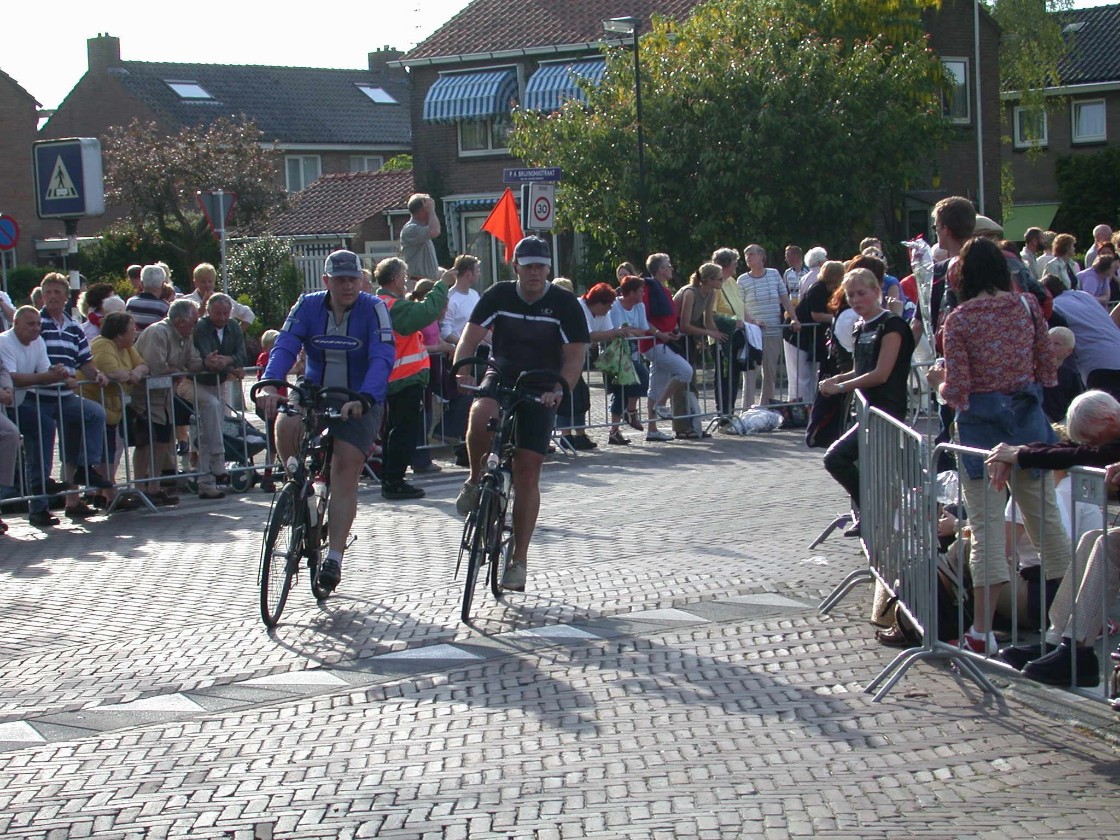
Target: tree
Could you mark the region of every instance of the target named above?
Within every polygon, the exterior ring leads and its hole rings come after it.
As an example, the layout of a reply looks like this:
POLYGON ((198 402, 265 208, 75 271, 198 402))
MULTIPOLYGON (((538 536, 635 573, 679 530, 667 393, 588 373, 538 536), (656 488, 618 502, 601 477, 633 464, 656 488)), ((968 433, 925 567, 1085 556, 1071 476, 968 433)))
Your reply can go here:
POLYGON ((284 206, 287 197, 277 177, 277 150, 263 145, 261 132, 250 120, 221 118, 206 126, 187 127, 171 138, 160 133, 156 124, 134 120, 126 127, 111 127, 105 147, 107 201, 126 208, 137 227, 150 226, 162 242, 191 266, 197 262, 206 239, 213 236, 197 204, 196 191, 220 189, 238 194, 230 225, 247 236, 259 232, 270 213, 284 206))
POLYGON ((291 242, 270 236, 265 236, 233 247, 227 256, 230 290, 234 297, 246 297, 257 318, 254 325, 263 329, 280 328, 289 309, 303 291, 303 280, 292 258, 291 242))
MULTIPOLYGON (((896 26, 897 38, 846 35, 874 3, 836 2, 822 4, 793 0, 711 0, 679 26, 658 18, 641 43, 642 93, 650 224, 654 248, 671 252, 682 266, 695 265, 715 246, 758 241, 772 250, 790 240, 847 244, 870 227, 872 213, 890 195, 923 178, 944 134, 941 100, 944 73, 920 36, 920 11, 930 3, 882 0, 897 16, 906 11, 912 26, 896 26)), ((589 235, 599 250, 599 271, 623 256, 636 256, 638 223, 633 56, 618 49, 607 52, 607 72, 600 87, 585 86, 589 107, 570 102, 559 112, 545 116, 517 111, 510 150, 533 166, 562 166, 565 174, 558 206, 559 221, 589 235)))

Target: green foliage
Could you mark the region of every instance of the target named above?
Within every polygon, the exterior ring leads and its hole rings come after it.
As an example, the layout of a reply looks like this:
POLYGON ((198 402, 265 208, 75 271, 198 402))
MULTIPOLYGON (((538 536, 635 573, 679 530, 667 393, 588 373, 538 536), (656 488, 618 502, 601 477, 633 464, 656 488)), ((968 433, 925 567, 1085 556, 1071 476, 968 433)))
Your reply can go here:
MULTIPOLYGON (((896 193, 921 180, 944 136, 941 65, 920 37, 891 43, 881 36, 849 36, 871 7, 888 6, 912 25, 897 30, 919 33, 921 2, 813 3, 800 0, 711 0, 679 26, 655 17, 652 32, 641 40, 642 99, 652 248, 672 253, 683 273, 706 257, 714 246, 759 242, 773 252, 789 241, 847 244, 868 231, 874 211, 896 193)), ((562 166, 566 175, 557 204, 559 222, 592 238, 594 270, 605 276, 621 258, 640 259, 637 165, 632 52, 615 48, 607 52, 607 73, 599 88, 586 87, 590 107, 570 103, 552 116, 517 111, 510 150, 532 166, 562 166)))
POLYGON ((151 225, 139 225, 129 220, 120 220, 102 232, 98 241, 82 248, 79 254, 78 268, 87 278, 88 282, 109 282, 115 284, 124 277, 127 266, 131 264, 150 264, 163 261, 171 267, 173 280, 182 291, 189 292, 191 287, 190 275, 197 262, 219 263, 220 245, 211 235, 208 241, 201 241, 195 262, 190 262, 183 255, 164 245, 151 225))
POLYGON ((234 247, 227 254, 228 273, 231 295, 252 307, 257 317, 254 326, 257 334, 271 328, 279 328, 291 306, 302 292, 302 278, 292 258, 290 242, 270 236, 265 236, 234 247))
POLYGON ((398 171, 407 171, 413 169, 413 157, 409 154, 400 154, 389 159, 383 166, 381 171, 391 172, 398 171))
POLYGON ((1120 214, 1120 148, 1112 147, 1090 155, 1063 156, 1056 160, 1055 169, 1059 197, 1061 204, 1053 223, 1054 230, 1072 232, 1083 247, 1092 242, 1092 229, 1103 220, 1114 219, 1120 214))
POLYGON ((1060 84, 1058 65, 1067 49, 1061 31, 1061 23, 1053 13, 1073 9, 1072 0, 984 0, 984 4, 1001 28, 1000 71, 1001 90, 1023 92, 1025 105, 1042 105, 1041 90, 1047 86, 1060 84), (1031 93, 1038 94, 1037 98, 1031 98, 1031 93))
POLYGON ((277 177, 278 151, 262 145, 263 136, 252 121, 221 118, 206 126, 187 127, 171 138, 161 134, 156 124, 134 121, 126 127, 110 127, 104 149, 106 192, 108 202, 127 208, 136 226, 151 229, 160 242, 191 267, 202 261, 213 236, 198 206, 196 192, 220 189, 238 194, 229 225, 248 236, 260 232, 270 214, 286 205, 287 196, 277 177))
POLYGON ((7 272, 8 291, 13 303, 17 308, 22 305, 30 304, 29 295, 31 290, 37 286, 46 274, 56 270, 51 267, 21 265, 7 272))

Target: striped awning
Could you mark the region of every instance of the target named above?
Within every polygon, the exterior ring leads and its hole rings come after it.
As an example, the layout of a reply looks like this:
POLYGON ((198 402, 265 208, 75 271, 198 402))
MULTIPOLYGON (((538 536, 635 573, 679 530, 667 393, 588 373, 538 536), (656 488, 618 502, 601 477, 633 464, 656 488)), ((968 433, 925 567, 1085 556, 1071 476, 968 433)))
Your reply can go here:
POLYGON ((434 123, 450 123, 459 121, 484 119, 509 114, 518 92, 516 71, 510 67, 506 69, 441 75, 428 91, 423 104, 423 120, 434 123))
POLYGON ((583 103, 587 100, 584 92, 580 90, 576 82, 581 78, 589 80, 598 86, 605 74, 605 61, 601 58, 585 60, 542 64, 527 82, 524 107, 528 110, 550 113, 558 110, 567 100, 575 100, 583 103))

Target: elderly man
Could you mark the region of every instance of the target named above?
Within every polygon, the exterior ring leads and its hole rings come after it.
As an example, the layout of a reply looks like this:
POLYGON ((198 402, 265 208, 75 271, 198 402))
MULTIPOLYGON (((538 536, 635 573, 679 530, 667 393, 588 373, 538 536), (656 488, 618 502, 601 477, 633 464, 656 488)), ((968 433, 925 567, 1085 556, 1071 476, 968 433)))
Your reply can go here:
POLYGON ((1063 317, 1076 339, 1075 357, 1078 370, 1086 386, 1106 391, 1120 399, 1120 330, 1097 300, 1084 291, 1067 288, 1058 275, 1049 274, 1044 277, 1043 284, 1053 297, 1053 310, 1063 317))
MULTIPOLYGON (((183 297, 194 301, 198 306, 200 312, 208 312, 208 300, 215 292, 217 276, 217 271, 211 263, 200 263, 193 271, 192 277, 195 290, 183 297)), ((240 325, 247 326, 255 321, 255 314, 251 308, 231 298, 232 318, 240 325)))
POLYGON ((1024 265, 1029 269, 1036 280, 1041 280, 1042 274, 1038 262, 1038 257, 1043 251, 1042 241, 1044 232, 1039 227, 1029 227, 1024 234, 1024 246, 1020 252, 1019 256, 1024 265))
MULTIPOLYGON (((0 496, 13 490, 15 482, 15 469, 20 443, 19 429, 12 421, 4 410, 0 410, 0 496)), ((4 363, 2 353, 0 351, 0 406, 10 410, 15 406, 14 384, 10 373, 4 363)), ((7 533, 8 527, 0 518, 0 534, 7 533)))
MULTIPOLYGON (((176 374, 220 371, 229 366, 227 358, 214 349, 204 359, 192 339, 199 312, 193 301, 180 298, 171 304, 166 318, 145 330, 138 339, 136 347, 148 366, 152 377, 164 377, 176 374)), ((178 377, 174 385, 175 393, 190 404, 195 411, 199 426, 199 499, 217 499, 225 494, 216 488, 217 480, 225 475, 224 454, 221 433, 221 402, 206 386, 196 385, 193 377, 178 377)), ((136 446, 136 472, 138 481, 157 477, 152 469, 153 459, 157 470, 169 450, 172 434, 171 392, 167 387, 149 388, 146 406, 140 407, 147 415, 151 432, 142 434, 136 446)), ((157 490, 148 494, 155 504, 173 504, 178 500, 157 490)))
MULTIPOLYGON (((1032 679, 1054 685, 1070 685, 1072 666, 1076 660, 1075 685, 1091 688, 1100 682, 1099 664, 1091 644, 1102 631, 1107 616, 1104 611, 1115 599, 1120 587, 1120 531, 1089 530, 1078 541, 1075 559, 1065 574, 1049 610, 1050 625, 1044 644, 1015 646, 1002 649, 999 657, 1032 679), (1071 573, 1073 569, 1083 570, 1080 580, 1071 573)), ((987 458, 993 486, 1002 489, 1012 468, 1067 469, 1073 466, 1108 467, 1108 483, 1120 483, 1120 403, 1103 391, 1088 391, 1075 399, 1070 407, 1067 424, 1071 442, 1020 446, 998 445, 987 458)))
POLYGON ((166 317, 169 305, 162 299, 163 287, 168 278, 163 268, 158 265, 147 265, 142 268, 140 278, 140 291, 126 302, 125 310, 133 315, 138 330, 142 331, 151 325, 160 321, 166 317))
POLYGON ((440 280, 440 271, 433 242, 442 232, 439 219, 431 196, 417 193, 411 196, 407 204, 410 215, 409 221, 402 227, 400 236, 402 249, 402 258, 409 268, 409 279, 413 281, 424 278, 440 280))
POLYGON ((1094 243, 1087 251, 1085 257, 1085 265, 1092 265, 1098 254, 1098 249, 1106 243, 1111 244, 1113 231, 1109 225, 1101 224, 1094 227, 1093 231, 1094 243))
MULTIPOLYGON (((13 385, 18 388, 36 389, 51 385, 56 386, 52 395, 59 399, 58 383, 76 386, 76 381, 63 364, 51 364, 45 343, 40 336, 42 315, 32 306, 23 306, 16 311, 13 327, 0 335, 0 360, 10 373, 13 385)), ((53 491, 59 486, 49 479, 57 426, 57 413, 41 412, 38 391, 21 391, 15 394, 12 405, 26 443, 26 473, 30 492, 36 494, 53 491)), ((50 514, 46 497, 31 500, 29 522, 38 527, 49 527, 60 521, 50 514)))
POLYGON ((412 461, 419 441, 426 436, 423 415, 423 395, 430 376, 430 359, 420 330, 438 320, 445 307, 448 291, 455 280, 455 272, 445 272, 442 282, 436 284, 420 303, 404 297, 409 268, 401 258, 387 258, 375 267, 374 278, 379 287, 377 294, 389 310, 395 342, 395 362, 389 378, 385 420, 386 430, 383 460, 382 497, 388 499, 420 499, 426 494, 423 489, 407 483, 404 479, 406 469, 411 463, 415 472, 418 465, 412 461))
MULTIPOLYGON (((101 463, 105 445, 106 421, 104 409, 99 403, 84 398, 74 392, 60 392, 57 388, 39 389, 37 397, 41 414, 61 424, 63 431, 61 455, 65 465, 63 479, 68 482, 72 476, 78 483, 103 489, 112 487, 112 482, 97 472, 93 465, 101 463)), ((70 298, 70 283, 63 274, 52 273, 45 276, 41 282, 44 305, 41 311, 41 337, 45 344, 51 365, 62 365, 71 380, 80 369, 87 380, 103 387, 108 386, 109 379, 96 368, 83 327, 65 311, 70 298)), ((75 496, 67 499, 66 513, 71 518, 83 518, 93 515, 94 510, 75 496)))

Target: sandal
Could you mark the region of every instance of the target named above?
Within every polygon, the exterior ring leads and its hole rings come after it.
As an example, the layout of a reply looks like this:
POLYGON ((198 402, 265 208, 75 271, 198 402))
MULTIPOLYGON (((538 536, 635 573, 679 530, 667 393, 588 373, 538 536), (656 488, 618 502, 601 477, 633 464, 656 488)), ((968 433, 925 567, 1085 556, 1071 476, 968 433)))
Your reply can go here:
POLYGON ((689 431, 675 433, 675 438, 679 440, 696 440, 700 439, 700 434, 699 434, 693 430, 687 430, 689 431))
POLYGON ((639 421, 637 415, 637 411, 628 411, 623 412, 623 420, 633 429, 639 431, 643 431, 643 427, 639 421))
POLYGON ((608 438, 608 443, 614 445, 627 445, 631 442, 619 432, 612 432, 608 438))

